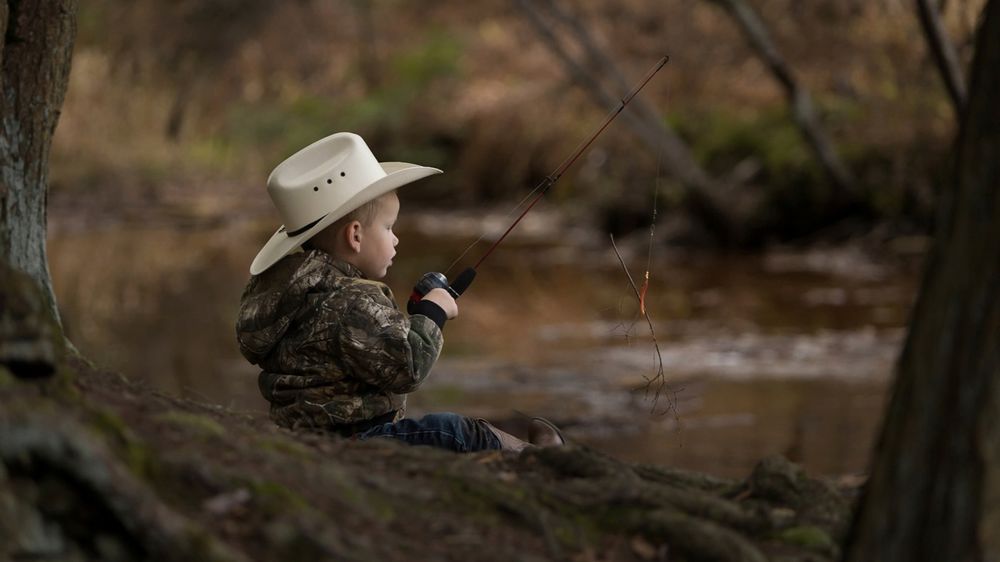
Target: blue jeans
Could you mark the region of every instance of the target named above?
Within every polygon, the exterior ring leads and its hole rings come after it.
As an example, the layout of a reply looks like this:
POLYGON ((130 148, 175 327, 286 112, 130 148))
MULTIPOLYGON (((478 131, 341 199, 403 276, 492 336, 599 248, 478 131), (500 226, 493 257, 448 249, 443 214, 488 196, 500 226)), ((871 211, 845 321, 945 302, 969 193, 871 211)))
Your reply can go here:
POLYGON ((411 445, 421 445, 437 447, 459 452, 472 452, 486 450, 499 450, 501 446, 498 437, 491 431, 471 418, 451 413, 435 413, 426 415, 418 420, 405 418, 394 423, 387 423, 373 427, 356 435, 356 439, 363 440, 378 437, 393 438, 411 445))

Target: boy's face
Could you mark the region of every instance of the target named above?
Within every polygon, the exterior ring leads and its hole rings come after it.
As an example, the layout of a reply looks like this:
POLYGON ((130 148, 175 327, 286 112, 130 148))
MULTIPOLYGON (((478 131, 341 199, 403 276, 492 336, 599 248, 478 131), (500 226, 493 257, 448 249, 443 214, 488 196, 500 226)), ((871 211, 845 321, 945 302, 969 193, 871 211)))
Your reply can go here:
POLYGON ((395 193, 389 193, 379 199, 374 219, 367 225, 361 225, 361 239, 360 250, 356 256, 357 260, 354 264, 360 269, 368 279, 380 279, 385 276, 395 254, 395 248, 399 241, 392 230, 397 219, 400 206, 399 199, 395 193))

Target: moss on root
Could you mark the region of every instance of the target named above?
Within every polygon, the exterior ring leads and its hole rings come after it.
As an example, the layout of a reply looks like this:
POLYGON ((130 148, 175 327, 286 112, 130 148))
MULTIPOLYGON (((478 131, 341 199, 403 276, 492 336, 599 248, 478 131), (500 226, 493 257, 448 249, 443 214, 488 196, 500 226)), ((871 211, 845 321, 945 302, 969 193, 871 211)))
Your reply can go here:
POLYGON ((255 439, 255 443, 259 448, 282 455, 286 455, 301 461, 305 461, 314 460, 315 455, 314 452, 302 444, 283 436, 281 437, 272 437, 268 436, 255 439))
POLYGON ((31 379, 50 377, 55 373, 62 362, 65 350, 65 343, 62 331, 42 291, 28 275, 0 260, 0 365, 4 365, 16 378, 31 379))
POLYGON ((2 365, 0 365, 0 390, 10 385, 16 381, 12 373, 2 365))
POLYGON ((132 433, 123 419, 117 415, 105 409, 99 408, 93 408, 88 411, 91 425, 117 453, 131 473, 143 479, 150 480, 154 476, 156 465, 153 461, 151 452, 147 446, 143 443, 132 433))
POLYGON ((829 533, 819 528, 812 526, 797 526, 780 531, 776 538, 780 541, 786 544, 801 547, 836 558, 839 551, 838 545, 831 537, 829 533))
POLYGON ((227 432, 225 428, 215 420, 206 416, 178 410, 164 412, 156 416, 157 420, 180 429, 189 431, 203 438, 222 438, 226 436, 227 432))

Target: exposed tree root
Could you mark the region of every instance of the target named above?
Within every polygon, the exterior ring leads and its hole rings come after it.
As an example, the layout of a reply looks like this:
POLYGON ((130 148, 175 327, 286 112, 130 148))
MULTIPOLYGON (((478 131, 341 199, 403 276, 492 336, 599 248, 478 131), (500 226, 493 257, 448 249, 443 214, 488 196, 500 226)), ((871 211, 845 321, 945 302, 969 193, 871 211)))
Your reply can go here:
POLYGON ((248 559, 221 543, 163 504, 146 483, 137 480, 107 450, 101 442, 72 427, 67 427, 50 417, 4 421, 0 422, 0 458, 3 470, 0 474, 0 526, 8 540, 2 552, 5 559, 62 559, 141 560, 145 559, 238 561, 248 559))

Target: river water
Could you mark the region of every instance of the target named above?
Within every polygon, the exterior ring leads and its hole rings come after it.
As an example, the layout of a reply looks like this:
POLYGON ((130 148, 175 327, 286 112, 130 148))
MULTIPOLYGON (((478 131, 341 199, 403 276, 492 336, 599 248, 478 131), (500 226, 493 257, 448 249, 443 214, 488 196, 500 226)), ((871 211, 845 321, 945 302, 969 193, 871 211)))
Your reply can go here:
MULTIPOLYGON (((639 314, 636 299, 610 242, 542 209, 481 268, 479 277, 460 302, 461 316, 447 324, 445 350, 429 380, 410 399, 410 414, 444 410, 488 418, 516 433, 525 430, 527 415, 544 415, 563 427, 569 438, 625 459, 699 470, 722 476, 745 476, 757 460, 771 453, 782 453, 817 475, 849 475, 865 471, 915 291, 915 268, 873 259, 853 247, 774 249, 755 255, 721 256, 698 251, 655 248, 650 258, 643 237, 619 242, 623 259, 639 284, 649 263, 650 280, 645 302, 653 330, 639 314)), ((96 227, 75 224, 70 214, 57 212, 51 217, 49 256, 56 292, 70 337, 90 358, 160 390, 247 411, 265 412, 265 404, 256 391, 256 369, 240 358, 232 327, 250 261, 269 234, 267 220, 128 221, 96 227)), ((387 280, 400 301, 423 270, 444 270, 476 234, 497 235, 505 217, 452 213, 404 215, 399 225, 400 252, 387 280)), ((479 245, 463 263, 470 263, 483 249, 479 245)))

